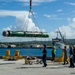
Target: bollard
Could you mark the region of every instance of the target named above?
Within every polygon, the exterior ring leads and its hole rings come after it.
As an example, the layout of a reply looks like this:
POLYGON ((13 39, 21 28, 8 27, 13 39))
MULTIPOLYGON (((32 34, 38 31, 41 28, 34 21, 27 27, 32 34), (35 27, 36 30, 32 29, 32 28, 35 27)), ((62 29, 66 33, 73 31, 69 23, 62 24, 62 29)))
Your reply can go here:
POLYGON ((19 56, 19 52, 21 51, 17 50, 15 52, 15 56, 19 56))
POLYGON ((56 56, 55 61, 59 62, 63 62, 64 60, 64 52, 61 53, 63 54, 59 57, 57 57, 56 56))
POLYGON ((64 52, 62 52, 62 58, 64 58, 64 52))
POLYGON ((6 56, 10 56, 10 50, 6 50, 6 56))

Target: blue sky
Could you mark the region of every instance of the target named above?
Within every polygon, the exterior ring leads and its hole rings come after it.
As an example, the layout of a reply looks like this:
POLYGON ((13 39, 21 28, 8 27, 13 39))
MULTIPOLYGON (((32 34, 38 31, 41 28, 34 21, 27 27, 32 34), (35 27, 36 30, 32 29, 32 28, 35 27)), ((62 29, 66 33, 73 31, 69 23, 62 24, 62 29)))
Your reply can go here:
MULTIPOLYGON (((56 36, 55 31, 57 31, 57 29, 61 29, 59 30, 61 31, 63 35, 65 35, 66 38, 73 39, 71 38, 75 39, 75 1, 73 0, 32 0, 32 6, 33 4, 32 9, 33 13, 38 23, 37 27, 35 24, 36 23, 31 14, 29 17, 29 1, 31 0, 0 0, 0 32, 1 30, 0 35, 1 42, 2 41, 9 41, 7 37, 6 38, 2 36, 2 31, 7 30, 25 30, 23 31, 27 30, 30 31, 28 30, 32 30, 32 31, 37 29, 38 31, 40 30, 48 32, 50 34, 50 38, 49 36, 48 40, 54 38, 56 36), (5 40, 2 40, 3 39, 5 40)), ((12 38, 10 38, 10 42, 11 40, 12 39, 14 42, 16 38, 12 38)), ((19 38, 17 39, 22 39, 27 40, 27 38, 19 38)))

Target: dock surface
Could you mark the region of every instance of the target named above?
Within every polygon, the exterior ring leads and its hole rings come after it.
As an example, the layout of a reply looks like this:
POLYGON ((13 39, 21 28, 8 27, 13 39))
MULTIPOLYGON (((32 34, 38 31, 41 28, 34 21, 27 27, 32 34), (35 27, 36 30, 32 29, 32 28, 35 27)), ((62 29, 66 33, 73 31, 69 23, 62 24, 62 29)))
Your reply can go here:
POLYGON ((0 60, 0 75, 75 75, 75 68, 69 68, 69 64, 65 65, 61 65, 64 63, 60 62, 62 63, 57 62, 53 62, 48 60, 47 62, 48 66, 47 67, 43 67, 42 68, 43 64, 35 64, 29 65, 25 64, 25 60, 23 59, 15 61, 9 61, 1 59, 0 60))

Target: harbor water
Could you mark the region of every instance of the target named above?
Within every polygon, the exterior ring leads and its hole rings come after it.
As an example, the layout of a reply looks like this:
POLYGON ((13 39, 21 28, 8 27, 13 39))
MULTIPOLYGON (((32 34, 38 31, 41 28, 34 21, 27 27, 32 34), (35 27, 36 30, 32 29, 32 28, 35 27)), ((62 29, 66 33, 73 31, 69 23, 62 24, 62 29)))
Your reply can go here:
MULTIPOLYGON (((15 51, 18 50, 19 50, 20 55, 25 56, 42 56, 42 50, 44 49, 36 48, 0 48, 0 56, 6 55, 6 50, 10 50, 10 55, 13 56, 15 55, 15 51)), ((52 56, 51 51, 52 53, 52 49, 51 48, 47 48, 47 56, 52 56)), ((62 52, 62 50, 58 49, 56 49, 56 56, 61 56, 62 52)))

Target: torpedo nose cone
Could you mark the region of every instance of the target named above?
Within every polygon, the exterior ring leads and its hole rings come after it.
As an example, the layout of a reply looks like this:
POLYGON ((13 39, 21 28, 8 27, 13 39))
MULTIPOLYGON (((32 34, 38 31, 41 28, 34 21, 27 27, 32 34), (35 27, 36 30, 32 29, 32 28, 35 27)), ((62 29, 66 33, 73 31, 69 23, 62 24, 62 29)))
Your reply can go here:
POLYGON ((2 35, 5 36, 9 35, 8 34, 8 32, 7 31, 3 31, 2 35))
POLYGON ((6 31, 3 31, 2 35, 5 36, 6 36, 6 31))

